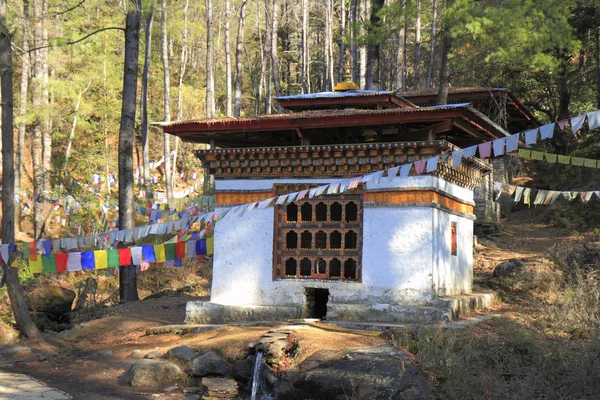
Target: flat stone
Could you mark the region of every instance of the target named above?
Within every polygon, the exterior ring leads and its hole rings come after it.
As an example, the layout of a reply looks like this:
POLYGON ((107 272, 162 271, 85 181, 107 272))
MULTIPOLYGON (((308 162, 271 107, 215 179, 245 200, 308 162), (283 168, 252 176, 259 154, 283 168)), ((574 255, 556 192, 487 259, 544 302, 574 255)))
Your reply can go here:
POLYGON ((185 325, 167 325, 155 327, 150 328, 146 330, 146 334, 149 335, 174 334, 183 335, 193 333, 197 333, 217 330, 225 327, 225 325, 203 324, 187 324, 185 325))
POLYGON ((11 357, 15 355, 21 355, 28 354, 32 352, 32 348, 25 346, 7 346, 0 350, 0 357, 11 357))
POLYGON ((189 369, 190 375, 196 376, 203 377, 207 375, 215 375, 222 376, 227 374, 231 371, 229 367, 221 357, 217 354, 213 352, 208 352, 195 358, 191 364, 189 369))
POLYGON ((72 398, 68 394, 53 388, 47 386, 43 383, 26 375, 0 372, 0 400, 17 400, 38 399, 61 400, 67 400, 72 398))
POLYGON ((167 361, 147 359, 142 359, 135 362, 126 375, 126 382, 133 387, 155 389, 171 386, 175 383, 181 382, 184 377, 183 371, 176 365, 167 361))

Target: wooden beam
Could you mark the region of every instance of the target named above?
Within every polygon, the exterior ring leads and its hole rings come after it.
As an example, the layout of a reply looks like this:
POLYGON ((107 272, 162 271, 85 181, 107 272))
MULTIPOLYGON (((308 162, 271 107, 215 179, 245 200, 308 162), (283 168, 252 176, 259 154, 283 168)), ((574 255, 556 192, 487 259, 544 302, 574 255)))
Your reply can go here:
POLYGON ((453 125, 453 121, 450 119, 440 123, 429 126, 401 135, 402 140, 410 141, 415 140, 427 140, 429 141, 434 140, 435 135, 446 132, 452 129, 453 125))
POLYGON ((481 134, 481 132, 463 120, 459 118, 453 118, 452 121, 453 121, 453 125, 464 131, 466 133, 474 137, 483 139, 487 138, 486 136, 481 134))

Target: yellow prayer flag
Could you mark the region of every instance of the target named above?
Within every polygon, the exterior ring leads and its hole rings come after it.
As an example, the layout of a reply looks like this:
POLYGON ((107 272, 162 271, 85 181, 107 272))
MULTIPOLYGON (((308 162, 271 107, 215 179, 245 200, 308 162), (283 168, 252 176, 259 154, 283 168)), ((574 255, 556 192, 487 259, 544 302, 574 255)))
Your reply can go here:
POLYGON ((43 272, 42 259, 41 257, 37 257, 36 260, 29 259, 29 268, 31 273, 41 273, 43 272))
POLYGON ((590 168, 595 168, 597 167, 597 163, 595 159, 586 159, 588 158, 584 159, 584 166, 590 168))
POLYGON ((525 158, 526 159, 530 159, 531 157, 531 150, 519 149, 518 152, 519 157, 525 158))
POLYGON ((558 162, 562 164, 570 164, 571 162, 571 158, 570 156, 558 155, 558 162))
POLYGON ((549 163, 556 163, 557 161, 557 155, 555 154, 544 153, 546 160, 549 163))
POLYGON ((164 243, 159 245, 154 245, 154 250, 156 261, 157 262, 165 262, 166 260, 164 243))
POLYGON ((206 241, 207 255, 211 255, 214 254, 214 239, 212 236, 211 238, 207 238, 206 241))
POLYGON ((106 250, 101 250, 97 251, 94 251, 94 255, 95 269, 106 269, 108 266, 108 259, 106 250))
POLYGON ((542 161, 544 158, 544 154, 543 152, 535 151, 531 151, 531 157, 533 160, 537 160, 542 161))
POLYGON ((571 160, 571 164, 575 166, 583 166, 584 164, 584 159, 579 157, 572 157, 571 160))

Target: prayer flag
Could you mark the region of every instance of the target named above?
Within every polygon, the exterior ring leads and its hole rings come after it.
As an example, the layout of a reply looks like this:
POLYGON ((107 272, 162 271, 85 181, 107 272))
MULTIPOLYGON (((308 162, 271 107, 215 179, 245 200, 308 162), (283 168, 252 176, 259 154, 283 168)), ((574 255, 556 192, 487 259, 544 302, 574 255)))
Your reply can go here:
POLYGON ((411 168, 412 168, 413 164, 414 163, 409 163, 401 166, 400 174, 400 178, 409 176, 411 168))
POLYGON ((165 255, 165 260, 168 261, 174 260, 176 258, 175 255, 175 243, 167 243, 164 245, 165 255))
POLYGON ((109 249, 111 250, 107 250, 107 267, 110 268, 115 268, 120 266, 119 249, 109 249))
POLYGON ((54 254, 50 254, 49 258, 46 256, 42 256, 42 260, 43 270, 44 273, 56 273, 56 264, 54 254))
POLYGON ((542 140, 545 139, 552 138, 554 133, 555 123, 550 123, 552 124, 547 124, 542 126, 540 129, 540 136, 542 140))
POLYGON ((461 164, 461 162, 463 154, 463 150, 456 150, 452 152, 452 165, 454 169, 458 168, 461 164))
POLYGON ((214 238, 211 237, 206 239, 206 254, 209 255, 215 254, 214 253, 214 238))
POLYGON ((29 260, 30 256, 30 243, 25 242, 24 244, 23 242, 23 259, 25 260, 29 260))
POLYGON ((523 196, 524 194, 524 204, 529 205, 531 204, 531 199, 530 201, 531 194, 531 190, 530 188, 526 188, 524 191, 523 196))
POLYGON ((137 246, 131 248, 130 247, 132 264, 135 265, 139 265, 143 262, 142 255, 142 247, 137 246))
POLYGON ((548 163, 556 163, 557 161, 557 155, 555 154, 544 153, 545 158, 548 163))
POLYGON ((143 257, 142 261, 149 262, 156 262, 156 259, 153 246, 142 246, 142 257, 143 257))
POLYGON ((523 158, 526 159, 531 159, 531 150, 521 149, 519 149, 518 152, 518 156, 523 158))
POLYGON ((558 155, 558 163, 563 164, 571 164, 571 158, 570 156, 558 155))
POLYGON ((534 160, 542 161, 544 158, 544 154, 543 152, 535 151, 531 151, 531 158, 534 160))
POLYGON ((580 130, 583 125, 586 115, 584 115, 586 114, 582 115, 571 118, 571 123, 573 134, 575 134, 580 130))
POLYGON ((560 120, 562 121, 558 121, 557 124, 561 130, 564 130, 569 124, 569 120, 560 120))
POLYGON ((175 245, 176 255, 176 259, 181 258, 185 258, 186 256, 186 243, 184 242, 177 242, 175 245))
POLYGON ((154 245, 154 252, 156 260, 156 262, 162 262, 166 261, 165 248, 166 247, 162 244, 158 244, 160 245, 154 245))
POLYGON ((501 138, 497 139, 492 142, 494 154, 495 158, 504 154, 504 150, 506 138, 501 138))
POLYGON ((427 159, 426 166, 426 172, 429 173, 434 171, 437 170, 439 158, 437 155, 433 157, 427 159))
POLYGON ((584 159, 584 166, 590 168, 596 168, 597 166, 597 160, 593 159, 586 159, 588 158, 584 159))
POLYGON ((132 264, 132 261, 131 252, 130 248, 120 248, 122 249, 118 249, 119 261, 119 266, 128 266, 132 264))
POLYGON ((536 128, 524 132, 526 145, 528 147, 531 145, 535 144, 537 141, 537 137, 538 129, 536 128))
POLYGON ((79 252, 70 252, 72 253, 68 253, 68 262, 67 267, 68 271, 80 271, 82 270, 81 259, 81 253, 79 252))
POLYGON ((575 166, 583 166, 584 164, 584 159, 580 157, 571 157, 571 164, 575 166))
POLYGON ((398 172, 400 168, 400 166, 395 166, 397 167, 390 168, 387 170, 388 174, 388 182, 390 182, 396 177, 398 172))
POLYGON ((525 188, 523 187, 517 187, 515 192, 515 196, 514 201, 515 203, 519 203, 521 199, 525 188))
POLYGON ((415 172, 420 175, 424 173, 425 171, 427 160, 425 159, 421 160, 419 160, 414 162, 415 172))
POLYGON ((94 251, 94 257, 95 267, 97 270, 102 269, 106 269, 108 266, 108 259, 107 252, 104 250, 97 250, 99 251, 94 251))
POLYGON ((594 129, 600 126, 600 110, 596 110, 587 114, 588 119, 588 123, 589 129, 594 129))
POLYGON ((43 272, 42 259, 40 258, 36 258, 35 260, 30 258, 29 263, 29 268, 31 273, 41 273, 43 272))
POLYGON ((196 252, 196 241, 194 240, 190 240, 186 242, 187 253, 187 257, 189 258, 194 257, 197 255, 196 252))
POLYGON ((475 145, 463 149, 463 157, 474 157, 478 146, 476 145, 475 145))
POLYGON ((92 251, 86 251, 81 253, 81 264, 82 270, 91 270, 95 268, 94 252, 92 251))
MULTIPOLYGON (((206 239, 201 239, 196 242, 196 253, 200 256, 202 256, 206 255, 207 248, 206 243, 206 239)), ((173 250, 174 252, 174 248, 173 246, 173 250)))
POLYGON ((68 253, 56 253, 55 256, 56 267, 56 271, 59 273, 67 271, 68 259, 68 253))
POLYGON ((519 134, 515 134, 507 137, 506 138, 506 153, 510 153, 518 150, 519 138, 519 134))

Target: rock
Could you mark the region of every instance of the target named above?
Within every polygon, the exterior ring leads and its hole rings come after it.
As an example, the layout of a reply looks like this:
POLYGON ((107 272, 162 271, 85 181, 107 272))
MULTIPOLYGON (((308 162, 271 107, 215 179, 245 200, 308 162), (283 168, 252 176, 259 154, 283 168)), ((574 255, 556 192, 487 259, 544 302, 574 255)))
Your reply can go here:
POLYGON ((0 358, 10 358, 14 356, 21 356, 29 354, 32 352, 32 348, 25 346, 6 346, 1 349, 0 350, 0 358))
POLYGON ((166 357, 168 360, 186 368, 187 368, 194 358, 198 357, 200 353, 192 348, 188 346, 177 346, 179 347, 172 348, 167 351, 166 357))
POLYGON ((231 372, 229 367, 220 356, 213 352, 208 352, 196 358, 192 361, 189 370, 191 375, 202 377, 209 375, 223 376, 231 372))
POLYGON ((113 351, 109 350, 101 350, 94 353, 94 355, 95 357, 102 358, 112 357, 113 353, 113 351))
POLYGON ((200 387, 188 387, 183 389, 183 393, 186 394, 198 394, 202 392, 202 388, 200 387))
POLYGON ((45 355, 43 354, 39 356, 38 359, 41 362, 43 362, 48 360, 48 357, 45 355))
POLYGON ((493 276, 496 278, 500 278, 515 277, 523 273, 527 270, 527 266, 522 262, 518 260, 514 259, 502 263, 496 266, 493 272, 493 276))
POLYGON ((153 359, 157 357, 159 353, 159 349, 157 346, 155 349, 147 353, 144 357, 146 359, 153 359))
POLYGON ((74 291, 58 286, 41 286, 26 294, 28 305, 30 310, 36 312, 40 312, 53 315, 59 317, 70 312, 76 295, 74 291))
POLYGON ((568 273, 572 274, 576 274, 577 271, 592 271, 600 269, 600 242, 588 242, 581 247, 573 249, 567 258, 568 273))
POLYGON ((232 379, 220 378, 210 378, 206 377, 202 379, 202 384, 207 388, 207 393, 203 397, 203 399, 234 399, 238 398, 239 389, 236 381, 232 379))
POLYGON ((19 332, 10 325, 0 321, 0 345, 8 345, 16 343, 19 339, 19 332))
POLYGON ((136 349, 131 353, 130 357, 134 359, 142 359, 144 356, 144 351, 139 349, 136 349))
POLYGON ((239 380, 243 382, 250 382, 252 378, 253 371, 256 357, 250 356, 243 359, 235 362, 232 367, 234 377, 239 380))
POLYGON ((179 389, 179 387, 177 386, 172 386, 168 387, 162 390, 165 392, 172 392, 179 389))
POLYGON ((297 398, 334 400, 341 399, 399 399, 424 400, 429 398, 429 386, 426 378, 417 366, 405 352, 389 344, 345 350, 340 352, 326 351, 318 351, 299 365, 294 371, 283 377, 277 397, 279 399, 299 399, 297 398))
POLYGON ((80 330, 72 328, 74 329, 65 330, 58 333, 57 336, 63 339, 75 338, 74 337, 80 332, 78 331, 80 330))
POLYGON ((151 389, 158 389, 165 387, 172 386, 184 380, 184 372, 176 365, 167 361, 157 360, 143 359, 135 362, 126 375, 126 382, 133 387, 151 389))

